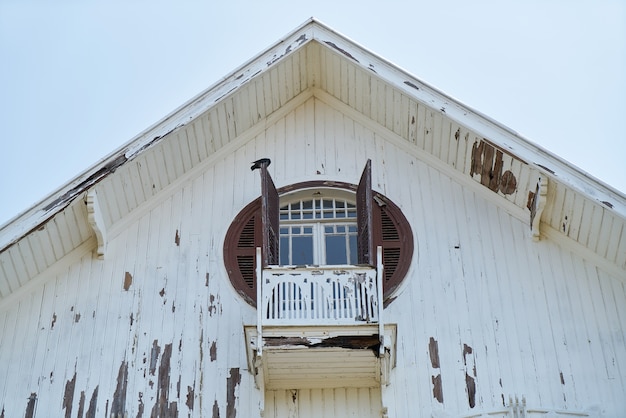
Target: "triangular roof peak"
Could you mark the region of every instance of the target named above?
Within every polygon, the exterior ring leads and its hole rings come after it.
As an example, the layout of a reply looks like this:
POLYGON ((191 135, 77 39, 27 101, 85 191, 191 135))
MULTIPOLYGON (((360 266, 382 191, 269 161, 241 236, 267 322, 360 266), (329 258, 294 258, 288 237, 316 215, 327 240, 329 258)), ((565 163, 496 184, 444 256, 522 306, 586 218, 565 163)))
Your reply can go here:
POLYGON ((626 237, 580 237, 573 222, 612 222, 621 231, 626 221, 626 196, 521 136, 514 131, 424 82, 312 17, 277 42, 248 61, 56 191, 0 228, 0 257, 10 257, 12 265, 33 256, 19 252, 47 245, 42 242, 16 249, 15 244, 24 239, 38 240, 37 234, 48 227, 47 236, 75 231, 63 250, 33 268, 18 267, 0 273, 0 297, 6 296, 69 252, 98 235, 90 227, 84 203, 89 192, 104 199, 114 199, 102 185, 113 176, 123 176, 131 170, 141 176, 141 169, 131 166, 141 158, 199 123, 199 117, 206 114, 226 127, 220 132, 206 132, 208 144, 173 172, 173 178, 163 179, 148 192, 140 192, 124 210, 102 214, 101 227, 106 230, 114 227, 131 211, 227 145, 295 103, 314 96, 359 119, 374 126, 386 135, 395 138, 412 152, 460 181, 482 189, 511 213, 521 218, 530 218, 533 198, 547 191, 546 213, 538 215, 553 236, 560 232, 598 259, 606 259, 621 272, 625 272, 626 237), (612 239, 618 249, 610 254, 604 247, 598 252, 597 240, 612 239), (61 222, 49 223, 69 211, 75 212, 61 222), (495 181, 487 177, 501 169, 495 181), (447 126, 442 132, 429 127, 447 126), (569 225, 562 225, 567 212, 569 225), (585 217, 589 211, 599 216, 585 217))

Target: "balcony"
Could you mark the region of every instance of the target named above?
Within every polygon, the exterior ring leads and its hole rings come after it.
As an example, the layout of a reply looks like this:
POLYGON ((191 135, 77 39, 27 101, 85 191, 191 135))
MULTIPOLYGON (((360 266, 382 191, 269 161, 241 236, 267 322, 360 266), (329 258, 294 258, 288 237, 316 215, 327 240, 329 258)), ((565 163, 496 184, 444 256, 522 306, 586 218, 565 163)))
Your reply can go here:
POLYGON ((250 370, 255 374, 257 385, 267 390, 284 389, 347 387, 379 387, 384 384, 395 359, 395 325, 382 325, 382 264, 376 267, 347 265, 294 267, 272 266, 261 268, 259 248, 257 254, 257 278, 261 279, 257 286, 257 324, 245 327, 246 345, 250 370))

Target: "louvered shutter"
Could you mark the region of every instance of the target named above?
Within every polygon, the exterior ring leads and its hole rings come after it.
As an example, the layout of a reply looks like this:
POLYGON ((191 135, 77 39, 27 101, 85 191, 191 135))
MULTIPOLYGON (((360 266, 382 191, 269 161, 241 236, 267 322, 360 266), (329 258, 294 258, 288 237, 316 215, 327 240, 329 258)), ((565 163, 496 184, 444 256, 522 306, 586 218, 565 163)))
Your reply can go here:
POLYGON ((371 160, 368 159, 360 179, 357 189, 356 197, 357 203, 357 225, 358 233, 357 240, 358 264, 376 265, 374 248, 373 233, 373 228, 372 207, 373 199, 371 181, 371 160))
POLYGON ((267 169, 267 164, 260 166, 262 195, 261 198, 262 243, 262 261, 263 267, 279 264, 279 196, 272 179, 267 169))

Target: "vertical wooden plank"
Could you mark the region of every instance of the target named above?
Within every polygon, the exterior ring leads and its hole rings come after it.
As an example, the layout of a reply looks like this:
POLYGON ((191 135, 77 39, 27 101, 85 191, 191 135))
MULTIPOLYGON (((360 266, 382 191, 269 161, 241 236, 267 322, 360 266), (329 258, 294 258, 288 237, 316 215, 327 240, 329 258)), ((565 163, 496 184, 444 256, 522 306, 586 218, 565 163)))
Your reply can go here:
POLYGON ((135 185, 136 188, 142 192, 138 191, 141 201, 145 201, 152 197, 154 193, 148 167, 147 156, 146 154, 143 154, 134 161, 136 179, 134 179, 135 185))
POLYGON ((346 60, 337 58, 339 62, 338 71, 339 76, 338 80, 340 85, 340 90, 339 99, 344 103, 349 103, 349 91, 354 88, 351 84, 351 78, 348 76, 349 72, 349 66, 351 66, 346 60))
POLYGON ((283 62, 276 68, 276 89, 275 93, 278 97, 278 107, 283 106, 292 97, 290 92, 291 88, 292 81, 293 55, 288 56, 290 57, 283 58, 283 62))
POLYGON ((43 272, 50 264, 47 263, 45 257, 45 253, 41 245, 40 236, 45 234, 40 231, 33 233, 22 240, 25 241, 29 244, 29 248, 30 252, 33 255, 32 259, 32 263, 34 263, 34 267, 37 274, 43 272))
MULTIPOLYGON (((110 207, 112 206, 116 206, 115 214, 115 218, 111 217, 114 222, 120 219, 129 212, 129 208, 124 189, 122 176, 109 176, 108 180, 109 180, 113 190, 112 190, 114 194, 110 203, 110 207)), ((100 198, 99 201, 103 201, 100 198)))
MULTIPOLYGON (((6 256, 0 255, 0 298, 4 298, 8 296, 11 292, 9 284, 9 273, 7 272, 8 268, 8 264, 11 264, 11 261, 6 256), (7 269, 5 269, 5 265, 7 265, 7 269)), ((11 268, 12 270, 12 265, 11 268)))
MULTIPOLYGON (((190 169, 198 165, 204 158, 201 153, 197 136, 198 119, 188 125, 184 132, 185 139, 188 152, 188 165, 190 169)), ((239 98, 241 102, 241 98, 239 97, 239 98)))
MULTIPOLYGON (((229 119, 228 112, 226 108, 226 100, 216 105, 215 110, 215 114, 217 125, 219 128, 218 134, 219 142, 222 147, 230 142, 231 137, 230 135, 230 131, 232 128, 229 119)), ((272 105, 271 101, 271 97, 268 92, 271 88, 269 86, 265 86, 265 94, 266 100, 269 100, 268 107, 269 109, 272 105)), ((264 78, 266 79, 269 85, 269 76, 266 74, 264 78)))
POLYGON ((413 144, 417 144, 418 138, 418 106, 417 102, 413 100, 409 100, 408 119, 408 134, 407 139, 413 144))
POLYGON ((223 132, 220 126, 220 119, 218 113, 219 105, 211 109, 208 113, 208 126, 211 138, 216 150, 220 149, 226 142, 227 138, 223 134, 223 132))
POLYGON ((454 132, 451 132, 451 124, 450 120, 446 117, 441 116, 441 130, 439 135, 440 141, 439 154, 439 158, 443 161, 449 164, 448 156, 450 147, 455 143, 454 132))
POLYGON ((612 232, 614 230, 613 225, 615 219, 614 215, 603 209, 604 208, 600 208, 595 215, 594 223, 601 226, 598 229, 593 231, 592 240, 595 241, 595 247, 591 247, 602 257, 607 257, 607 253, 612 232))
POLYGON ((5 252, 8 256, 11 262, 5 264, 5 269, 9 270, 8 280, 11 291, 14 291, 27 282, 31 277, 26 265, 22 257, 22 251, 20 247, 26 243, 18 243, 8 248, 5 252))
POLYGON ((583 245, 588 245, 589 236, 592 227, 595 229, 599 229, 599 225, 592 225, 593 212, 596 205, 587 200, 582 203, 582 213, 579 232, 577 238, 576 238, 579 243, 583 245))
MULTIPOLYGON (((224 112, 223 115, 220 111, 220 116, 223 118, 221 122, 225 125, 227 134, 228 142, 232 140, 237 137, 237 129, 236 125, 238 118, 233 103, 232 97, 228 97, 223 100, 221 108, 224 112)), ((277 96, 278 92, 274 95, 277 96)), ((278 100, 278 98, 275 99, 278 100)))

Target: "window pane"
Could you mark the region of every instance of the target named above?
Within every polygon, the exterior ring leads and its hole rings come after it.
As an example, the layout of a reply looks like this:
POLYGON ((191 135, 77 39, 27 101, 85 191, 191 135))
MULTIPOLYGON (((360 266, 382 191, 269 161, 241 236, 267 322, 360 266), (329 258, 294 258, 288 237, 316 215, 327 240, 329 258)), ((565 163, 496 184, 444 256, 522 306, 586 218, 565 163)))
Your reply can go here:
POLYGON ((349 239, 350 257, 349 264, 357 264, 358 260, 357 259, 357 236, 355 235, 351 235, 347 238, 349 239))
MULTIPOLYGON (((289 238, 287 237, 281 237, 280 240, 280 251, 279 249, 280 257, 279 264, 282 265, 289 265, 289 238)), ((282 232, 282 228, 281 228, 281 234, 282 232)))
POLYGON ((292 239, 292 264, 296 265, 313 264, 313 240, 311 236, 294 236, 292 239))
POLYGON ((339 264, 347 264, 346 244, 344 235, 326 235, 326 264, 330 265, 339 264))
POLYGON ((313 203, 313 201, 309 200, 308 201, 304 201, 302 204, 303 209, 308 210, 312 209, 313 203))

